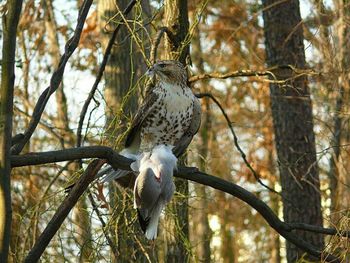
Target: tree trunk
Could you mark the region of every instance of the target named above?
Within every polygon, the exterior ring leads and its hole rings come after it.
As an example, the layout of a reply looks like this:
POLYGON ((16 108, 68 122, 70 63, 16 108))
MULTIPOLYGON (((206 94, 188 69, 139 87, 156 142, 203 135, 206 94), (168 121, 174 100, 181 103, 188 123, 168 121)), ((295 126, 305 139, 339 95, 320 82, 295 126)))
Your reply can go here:
MULTIPOLYGON (((300 222, 322 226, 322 220, 320 190, 320 186, 315 146, 315 139, 313 128, 312 105, 306 76, 295 77, 292 70, 287 67, 281 67, 273 71, 277 79, 292 79, 283 85, 270 84, 272 113, 275 133, 275 138, 283 196, 283 214, 286 222, 300 222)), ((301 69, 305 68, 305 59, 302 27, 298 0, 293 0, 280 3, 274 0, 263 0, 264 9, 263 13, 267 61, 268 67, 286 65, 291 65, 301 69)), ((322 235, 309 232, 298 231, 298 235, 322 250, 324 245, 322 235)), ((287 241, 287 262, 294 262, 305 253, 287 241)))
POLYGON ((236 263, 238 258, 236 246, 236 242, 237 236, 233 233, 228 217, 230 212, 224 204, 228 202, 223 192, 219 192, 217 195, 217 201, 220 205, 221 209, 218 213, 220 225, 220 237, 221 241, 220 250, 220 254, 221 262, 226 263, 236 263))
MULTIPOLYGON (((342 73, 339 80, 340 85, 337 97, 335 108, 333 128, 333 136, 331 142, 331 146, 334 148, 330 160, 330 166, 328 174, 331 194, 331 207, 330 205, 332 223, 337 224, 340 217, 341 217, 339 211, 343 209, 347 209, 349 206, 349 200, 346 199, 345 189, 343 184, 348 185, 347 179, 348 175, 347 172, 340 171, 339 166, 342 166, 339 162, 340 156, 342 152, 340 145, 342 144, 346 145, 348 143, 347 138, 349 138, 349 129, 345 129, 342 124, 344 120, 344 116, 341 112, 348 112, 348 107, 344 102, 348 101, 350 93, 349 76, 347 71, 350 65, 349 56, 350 58, 350 46, 349 42, 350 30, 348 23, 350 16, 350 4, 349 0, 339 1, 337 8, 339 9, 340 17, 340 23, 338 33, 339 53, 340 57, 341 71, 342 73), (343 181, 343 183, 339 183, 339 181, 343 181)), ((348 167, 348 156, 345 156, 345 167, 348 167)))
POLYGON ((22 0, 8 0, 5 6, 6 11, 3 15, 3 37, 1 75, 0 108, 0 147, 1 151, 0 162, 0 262, 6 263, 8 260, 8 256, 11 233, 11 222, 12 218, 11 199, 11 186, 10 175, 11 171, 10 160, 10 152, 12 132, 13 100, 15 73, 15 62, 16 38, 17 28, 22 6, 22 0))
MULTIPOLYGON (((195 249, 197 257, 200 262, 210 262, 211 258, 210 242, 211 240, 211 232, 208 219, 208 203, 206 189, 205 185, 194 184, 195 194, 196 192, 196 198, 191 205, 192 221, 193 228, 191 231, 191 242, 195 249)), ((209 135, 211 128, 211 116, 209 98, 203 98, 202 116, 202 122, 199 134, 200 141, 198 145, 198 161, 197 159, 198 166, 201 171, 206 171, 207 167, 207 162, 209 143, 209 135)), ((198 28, 197 28, 195 37, 192 42, 192 48, 191 53, 192 61, 198 70, 198 74, 204 74, 204 68, 202 56, 202 48, 200 42, 200 36, 198 28)), ((201 92, 208 92, 208 83, 206 80, 201 87, 201 92)))
MULTIPOLYGON (((105 87, 104 94, 105 92, 106 106, 107 128, 108 136, 112 136, 116 138, 126 130, 126 116, 117 116, 122 114, 129 115, 134 113, 137 107, 137 96, 132 96, 125 105, 122 105, 124 97, 132 86, 136 77, 132 72, 137 72, 137 67, 138 63, 133 63, 136 59, 136 55, 130 55, 131 45, 126 27, 122 27, 119 31, 116 40, 116 44, 112 49, 104 74, 105 87)), ((125 8, 129 1, 125 0, 100 0, 98 3, 98 13, 101 39, 103 50, 107 45, 111 34, 116 26, 116 19, 111 19, 117 15, 116 2, 121 10, 125 8)))
MULTIPOLYGON (((175 196, 172 206, 173 214, 171 217, 167 214, 167 223, 170 228, 166 230, 171 232, 165 236, 167 237, 166 244, 166 257, 165 262, 189 262, 189 248, 186 246, 189 240, 188 209, 188 181, 175 178, 176 189, 180 196, 180 198, 175 196)), ((165 26, 172 32, 175 42, 171 42, 169 38, 166 38, 165 47, 165 58, 178 60, 184 64, 186 64, 186 59, 189 54, 189 46, 181 46, 182 42, 185 38, 188 32, 189 25, 188 18, 188 13, 187 0, 165 0, 164 7, 164 14, 165 26)))
MULTIPOLYGON (((140 60, 139 56, 132 48, 131 39, 128 37, 129 33, 126 27, 122 26, 119 31, 116 40, 116 44, 112 49, 104 74, 105 85, 104 94, 106 102, 106 133, 109 142, 117 148, 121 148, 121 135, 126 131, 128 118, 137 108, 137 95, 132 95, 126 103, 123 102, 126 95, 134 85, 136 79, 141 76, 134 73, 139 72, 140 60)), ((134 215, 133 204, 130 195, 125 194, 125 190, 115 186, 114 182, 109 185, 110 205, 113 210, 113 215, 120 215, 116 221, 111 223, 111 233, 116 236, 115 241, 118 248, 118 259, 113 258, 115 253, 112 253, 112 261, 123 262, 143 262, 147 259, 142 251, 141 253, 140 245, 147 249, 145 253, 151 254, 143 238, 139 238, 139 244, 134 235, 142 234, 137 224, 131 224, 130 222, 134 215)), ((98 14, 101 39, 103 49, 105 50, 111 35, 117 24, 116 23, 120 18, 117 11, 116 3, 121 11, 129 4, 129 0, 100 0, 98 3, 98 14), (111 18, 118 17, 115 19, 111 18)))

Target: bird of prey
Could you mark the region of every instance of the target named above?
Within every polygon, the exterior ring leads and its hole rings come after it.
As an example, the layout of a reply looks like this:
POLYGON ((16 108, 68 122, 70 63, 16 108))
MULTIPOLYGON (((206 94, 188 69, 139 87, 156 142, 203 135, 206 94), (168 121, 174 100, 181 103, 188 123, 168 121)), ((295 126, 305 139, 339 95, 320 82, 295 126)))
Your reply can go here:
MULTIPOLYGON (((137 112, 133 120, 126 139, 125 148, 121 153, 124 156, 135 160, 137 155, 143 152, 151 151, 154 147, 161 144, 174 146, 173 151, 176 157, 178 157, 183 154, 200 127, 201 115, 201 108, 200 103, 193 93, 187 82, 188 82, 187 72, 182 63, 172 60, 163 60, 158 62, 148 69, 147 75, 156 76, 156 82, 154 87, 147 95, 143 103, 137 112)), ((131 172, 119 170, 115 171, 112 167, 108 166, 98 173, 97 177, 104 175, 104 181, 110 181, 114 179, 123 186, 130 186, 134 181, 127 175, 131 172)))
POLYGON ((162 211, 165 206, 171 199, 175 190, 175 186, 173 180, 173 172, 176 167, 177 159, 172 152, 172 147, 162 145, 158 145, 153 148, 151 152, 145 152, 130 166, 134 171, 138 172, 134 187, 134 207, 138 212, 138 216, 141 228, 145 234, 147 239, 152 240, 157 237, 158 222, 162 211))

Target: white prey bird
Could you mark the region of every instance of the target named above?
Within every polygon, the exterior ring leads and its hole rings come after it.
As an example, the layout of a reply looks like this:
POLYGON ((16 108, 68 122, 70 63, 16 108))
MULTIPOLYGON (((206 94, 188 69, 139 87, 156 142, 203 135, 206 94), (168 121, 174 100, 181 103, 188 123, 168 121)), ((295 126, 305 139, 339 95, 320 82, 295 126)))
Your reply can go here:
POLYGON ((159 220, 162 211, 165 206, 171 199, 175 190, 175 186, 173 180, 173 172, 176 168, 177 160, 172 151, 173 146, 158 145, 151 150, 153 151, 144 153, 130 166, 134 171, 139 173, 136 179, 134 187, 134 208, 136 208, 138 212, 138 216, 141 228, 144 232, 147 239, 151 240, 156 239, 159 220))

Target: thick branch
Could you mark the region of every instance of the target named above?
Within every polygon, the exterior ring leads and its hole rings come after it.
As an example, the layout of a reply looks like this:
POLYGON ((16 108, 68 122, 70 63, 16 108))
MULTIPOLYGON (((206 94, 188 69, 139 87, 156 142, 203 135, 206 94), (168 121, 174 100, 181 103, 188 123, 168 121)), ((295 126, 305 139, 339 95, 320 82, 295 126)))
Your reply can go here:
MULTIPOLYGON (((197 170, 197 169, 185 167, 180 167, 175 176, 189 180, 212 187, 216 189, 232 195, 247 203, 262 215, 269 225, 277 231, 284 238, 311 255, 315 256, 319 259, 323 258, 328 262, 340 262, 340 259, 330 254, 324 253, 309 243, 300 238, 291 231, 297 228, 298 224, 290 225, 280 220, 268 206, 254 195, 241 187, 232 183, 211 175, 206 174, 197 170)), ((303 230, 310 231, 316 230, 313 225, 302 224, 303 230)), ((350 237, 350 231, 343 231, 347 232, 345 236, 350 237)), ((325 233, 324 229, 321 231, 314 231, 318 233, 325 233)), ((340 231, 333 230, 335 234, 340 231)), ((329 235, 331 233, 327 231, 329 235)))
MULTIPOLYGON (((243 188, 237 185, 217 177, 200 172, 197 168, 180 167, 174 176, 206 185, 233 195, 248 204, 261 214, 271 227, 275 229, 278 233, 297 246, 316 257, 321 258, 322 252, 311 244, 301 239, 291 231, 295 229, 303 229, 303 230, 332 235, 339 234, 346 237, 350 237, 350 231, 338 231, 334 229, 326 229, 305 224, 288 224, 280 220, 268 206, 254 195, 243 188)), ((45 164, 55 162, 86 158, 100 158, 107 159, 109 164, 115 169, 131 170, 129 166, 133 161, 120 155, 109 147, 99 146, 91 146, 89 147, 84 147, 64 150, 30 154, 19 156, 12 156, 11 161, 13 167, 40 164, 45 164)), ((326 255, 326 260, 334 262, 340 262, 334 255, 326 255)), ((322 255, 325 258, 324 252, 322 255)))
POLYGON ((77 202, 79 198, 84 192, 88 186, 94 179, 96 174, 104 163, 99 160, 93 160, 89 165, 83 174, 71 190, 68 195, 63 202, 59 207, 54 215, 42 233, 29 253, 25 260, 26 263, 33 262, 37 262, 53 237, 59 229, 65 219, 68 215, 71 210, 77 202))
POLYGON ((116 169, 131 170, 130 167, 132 160, 126 158, 114 151, 110 148, 105 146, 86 146, 88 147, 83 147, 54 151, 43 152, 37 153, 33 153, 22 155, 15 155, 11 156, 11 167, 19 167, 31 165, 35 165, 52 163, 59 162, 76 160, 90 158, 96 158, 107 159, 111 166, 116 169))
POLYGON ((80 38, 81 33, 89 10, 93 0, 85 0, 82 5, 79 11, 79 15, 77 21, 77 25, 75 29, 73 37, 66 42, 65 51, 61 58, 58 67, 53 74, 50 81, 50 85, 41 95, 38 100, 33 112, 33 116, 29 124, 29 126, 25 132, 23 138, 16 144, 11 148, 11 154, 19 154, 23 148, 30 139, 36 128, 41 118, 43 112, 50 97, 58 88, 62 80, 66 64, 71 56, 78 45, 80 38))

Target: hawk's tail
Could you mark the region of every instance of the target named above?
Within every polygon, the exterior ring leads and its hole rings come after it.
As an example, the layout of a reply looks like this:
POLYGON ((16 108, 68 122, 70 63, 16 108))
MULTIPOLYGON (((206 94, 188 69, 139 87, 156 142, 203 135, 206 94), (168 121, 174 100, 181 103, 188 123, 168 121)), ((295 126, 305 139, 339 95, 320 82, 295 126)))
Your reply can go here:
POLYGON ((109 165, 105 165, 107 166, 103 168, 96 174, 95 179, 101 178, 101 181, 104 182, 110 182, 114 180, 117 180, 125 176, 130 173, 130 171, 120 170, 122 169, 115 170, 109 165))
MULTIPOLYGON (((120 169, 116 170, 112 168, 109 164, 106 164, 104 168, 103 168, 96 174, 95 179, 101 178, 101 181, 104 182, 108 182, 115 181, 113 180, 119 181, 119 179, 123 178, 131 174, 133 174, 129 171, 122 170, 120 169)), ((120 152, 120 154, 130 159, 137 160, 138 155, 130 153, 128 149, 124 149, 124 150, 120 152)))

